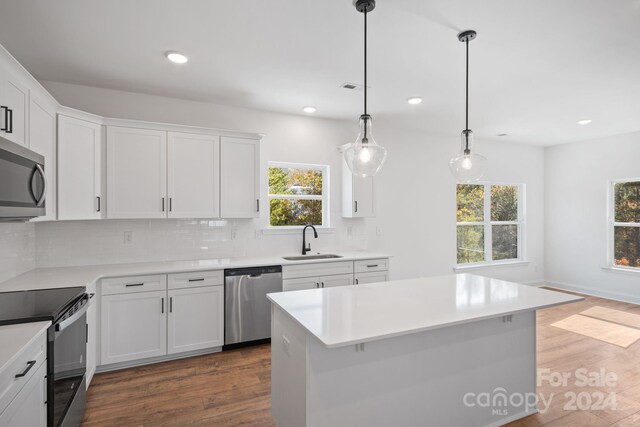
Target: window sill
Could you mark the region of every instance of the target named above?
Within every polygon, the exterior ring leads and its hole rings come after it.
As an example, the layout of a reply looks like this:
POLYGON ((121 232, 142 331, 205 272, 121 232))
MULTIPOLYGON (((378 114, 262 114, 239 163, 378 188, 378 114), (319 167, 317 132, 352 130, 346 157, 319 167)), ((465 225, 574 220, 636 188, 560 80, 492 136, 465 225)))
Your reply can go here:
MULTIPOLYGON (((299 234, 302 232, 303 226, 294 226, 292 227, 281 227, 265 228, 261 230, 263 235, 276 235, 299 234)), ((332 227, 316 227, 318 234, 328 234, 335 233, 336 228, 332 227)))
POLYGON ((453 272, 463 272, 490 268, 497 267, 505 267, 522 266, 527 265, 531 262, 527 260, 516 260, 510 261, 489 263, 466 265, 457 265, 453 267, 453 272))
POLYGON ((640 268, 628 268, 616 266, 606 266, 604 267, 600 267, 605 271, 621 274, 634 275, 639 275, 640 273, 640 268))

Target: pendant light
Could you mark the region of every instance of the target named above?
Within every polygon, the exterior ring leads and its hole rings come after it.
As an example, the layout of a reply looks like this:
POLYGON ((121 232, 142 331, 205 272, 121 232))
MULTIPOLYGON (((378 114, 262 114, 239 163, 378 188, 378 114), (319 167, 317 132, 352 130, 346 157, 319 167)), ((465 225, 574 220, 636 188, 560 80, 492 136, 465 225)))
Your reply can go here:
POLYGON ((465 129, 461 134, 461 146, 460 153, 455 157, 450 160, 449 165, 451 172, 459 182, 472 182, 477 181, 484 175, 487 164, 487 159, 483 156, 472 151, 474 140, 473 132, 469 128, 468 111, 469 113, 469 42, 476 38, 476 32, 472 30, 467 30, 458 34, 458 40, 466 44, 466 113, 465 129))
POLYGON ((385 148, 377 144, 374 139, 372 133, 372 120, 367 110, 367 14, 375 9, 375 0, 356 0, 355 3, 356 10, 364 15, 364 112, 359 118, 360 131, 356 141, 347 148, 344 152, 344 157, 347 164, 353 175, 364 177, 374 176, 381 168, 386 158, 387 152, 385 148))

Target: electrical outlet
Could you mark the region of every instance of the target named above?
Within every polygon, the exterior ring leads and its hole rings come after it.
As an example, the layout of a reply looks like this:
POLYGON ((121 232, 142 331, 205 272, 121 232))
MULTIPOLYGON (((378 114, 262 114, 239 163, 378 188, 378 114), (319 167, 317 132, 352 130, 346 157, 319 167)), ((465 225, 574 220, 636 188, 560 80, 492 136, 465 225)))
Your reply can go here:
POLYGON ((231 232, 231 240, 236 240, 238 235, 238 230, 236 229, 232 229, 231 232))
POLYGON ((134 234, 133 236, 133 231, 125 231, 124 234, 123 239, 123 243, 126 244, 133 244, 134 234))

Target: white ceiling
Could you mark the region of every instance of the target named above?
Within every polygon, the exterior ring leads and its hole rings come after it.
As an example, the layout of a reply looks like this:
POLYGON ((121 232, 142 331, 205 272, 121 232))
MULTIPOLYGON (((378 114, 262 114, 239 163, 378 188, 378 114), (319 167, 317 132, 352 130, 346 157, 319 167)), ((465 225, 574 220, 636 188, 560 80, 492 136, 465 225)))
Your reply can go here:
MULTIPOLYGON (((377 9, 369 15, 370 76, 370 114, 418 130, 458 134, 464 126, 464 46, 455 37, 460 30, 477 29, 479 37, 471 43, 471 99, 470 126, 479 137, 498 139, 497 134, 508 133, 502 140, 547 145, 640 130, 640 0, 378 0, 377 9), (421 95, 425 102, 417 106, 407 105, 406 98, 421 95), (587 117, 594 121, 589 126, 577 126, 576 121, 587 117)), ((362 108, 362 92, 351 92, 339 87, 344 82, 362 83, 362 15, 356 12, 350 0, 91 0, 0 0, 0 42, 38 79, 88 85, 299 114, 305 104, 318 107, 317 116, 357 120, 362 108), (188 54, 189 63, 181 67, 168 62, 162 53, 174 49, 188 54)))

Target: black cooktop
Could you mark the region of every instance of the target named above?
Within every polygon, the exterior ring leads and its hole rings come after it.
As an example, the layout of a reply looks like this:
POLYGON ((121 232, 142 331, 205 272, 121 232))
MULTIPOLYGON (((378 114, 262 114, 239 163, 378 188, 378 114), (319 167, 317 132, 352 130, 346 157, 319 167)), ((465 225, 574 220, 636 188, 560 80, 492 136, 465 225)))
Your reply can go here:
POLYGON ((85 287, 73 287, 69 288, 62 288, 9 292, 0 293, 0 325, 42 321, 48 320, 55 321, 63 314, 66 309, 85 293, 85 287))

